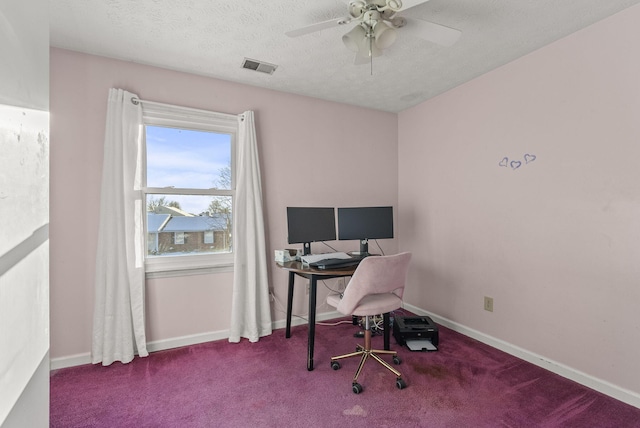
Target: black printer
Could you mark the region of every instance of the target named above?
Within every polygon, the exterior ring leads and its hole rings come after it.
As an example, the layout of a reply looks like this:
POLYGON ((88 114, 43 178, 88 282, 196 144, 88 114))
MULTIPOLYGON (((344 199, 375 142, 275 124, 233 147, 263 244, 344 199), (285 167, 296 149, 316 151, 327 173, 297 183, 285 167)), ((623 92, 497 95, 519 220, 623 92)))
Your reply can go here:
POLYGON ((407 345, 410 350, 419 351, 433 351, 437 350, 439 339, 438 327, 429 316, 417 316, 415 317, 395 317, 393 323, 393 335, 399 345, 403 346, 407 345))

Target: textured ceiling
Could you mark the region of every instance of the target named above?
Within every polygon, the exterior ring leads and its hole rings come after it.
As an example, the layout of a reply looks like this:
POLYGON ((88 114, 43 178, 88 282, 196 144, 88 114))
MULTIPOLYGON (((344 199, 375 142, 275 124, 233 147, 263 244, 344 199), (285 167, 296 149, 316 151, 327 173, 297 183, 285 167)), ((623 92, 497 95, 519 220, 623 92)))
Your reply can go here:
POLYGON ((214 77, 221 79, 391 112, 398 112, 439 94, 632 5, 637 4, 640 0, 432 0, 411 9, 405 15, 460 29, 463 35, 452 47, 442 47, 421 39, 408 37, 399 29, 397 42, 370 64, 354 65, 354 54, 343 46, 341 38, 354 24, 332 28, 294 38, 286 37, 285 32, 318 22, 347 15, 346 0, 226 0, 50 0, 51 46, 214 77), (272 75, 241 69, 245 57, 276 64, 278 68, 272 75))

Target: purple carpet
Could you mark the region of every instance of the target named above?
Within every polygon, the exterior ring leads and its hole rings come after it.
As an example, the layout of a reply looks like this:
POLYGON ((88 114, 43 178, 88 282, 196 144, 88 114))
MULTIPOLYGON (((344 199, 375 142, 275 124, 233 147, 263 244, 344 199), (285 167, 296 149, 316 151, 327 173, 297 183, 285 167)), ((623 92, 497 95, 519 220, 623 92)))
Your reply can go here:
MULTIPOLYGON (((352 337, 357 328, 349 323, 336 326, 316 326, 315 371, 306 370, 306 326, 294 327, 290 339, 284 339, 284 329, 253 344, 246 341, 236 344, 220 341, 154 353, 146 358, 138 358, 126 366, 116 362, 109 367, 87 365, 54 371, 51 375, 51 427, 393 427, 640 427, 640 410, 592 390, 443 327, 440 327, 440 346, 437 352, 413 352, 399 346, 391 339, 392 348, 398 350, 403 362, 398 367, 409 386, 399 391, 395 385, 395 377, 373 361, 368 361, 359 379, 365 390, 358 396, 351 391, 351 380, 358 363, 356 359, 343 360, 341 370, 332 371, 329 361, 331 356, 352 351, 361 340, 352 337)), ((382 336, 374 336, 374 348, 382 349, 382 336)))

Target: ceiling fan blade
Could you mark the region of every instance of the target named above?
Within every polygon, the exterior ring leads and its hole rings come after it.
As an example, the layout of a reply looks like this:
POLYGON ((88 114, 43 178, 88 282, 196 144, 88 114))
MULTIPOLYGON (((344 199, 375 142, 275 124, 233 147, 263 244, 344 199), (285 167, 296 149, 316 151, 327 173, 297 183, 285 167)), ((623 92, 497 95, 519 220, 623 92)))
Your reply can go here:
POLYGON ((403 12, 411 8, 427 2, 428 0, 402 0, 402 10, 403 12))
POLYGON ((352 19, 350 16, 345 16, 347 17, 334 18, 330 20, 324 21, 294 30, 286 32, 285 34, 290 37, 297 37, 314 32, 333 27, 343 25, 350 23, 352 19))
POLYGON ((461 31, 453 28, 431 22, 418 19, 411 19, 405 17, 406 21, 406 25, 402 26, 398 31, 404 37, 406 36, 418 38, 429 41, 442 46, 448 47, 456 43, 462 33, 461 31))

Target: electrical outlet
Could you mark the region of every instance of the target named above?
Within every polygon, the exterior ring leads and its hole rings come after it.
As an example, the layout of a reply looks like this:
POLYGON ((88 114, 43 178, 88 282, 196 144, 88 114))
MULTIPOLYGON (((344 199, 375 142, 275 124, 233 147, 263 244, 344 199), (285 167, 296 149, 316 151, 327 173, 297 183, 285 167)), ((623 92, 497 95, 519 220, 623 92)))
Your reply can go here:
POLYGON ((494 298, 485 296, 484 299, 484 310, 491 312, 493 312, 493 299, 494 298))

